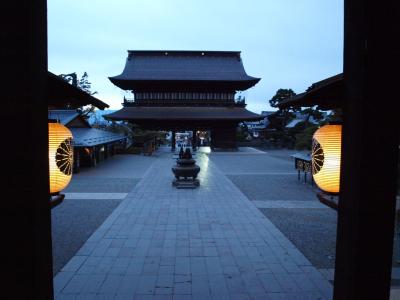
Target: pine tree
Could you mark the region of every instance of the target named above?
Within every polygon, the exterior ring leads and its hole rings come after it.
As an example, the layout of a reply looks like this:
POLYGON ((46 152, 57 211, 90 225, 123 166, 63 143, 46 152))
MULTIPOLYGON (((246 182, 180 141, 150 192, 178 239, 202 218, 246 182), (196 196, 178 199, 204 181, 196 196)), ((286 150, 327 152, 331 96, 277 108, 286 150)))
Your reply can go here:
MULTIPOLYGON (((80 79, 78 80, 76 71, 72 73, 66 74, 61 74, 58 76, 72 85, 91 95, 97 94, 97 91, 93 92, 91 92, 91 83, 88 79, 88 75, 86 71, 85 71, 80 79)), ((78 108, 78 110, 84 118, 89 119, 90 115, 94 113, 95 108, 92 104, 87 106, 78 108)))
POLYGON ((88 77, 87 71, 86 73, 85 71, 78 83, 78 87, 82 90, 86 92, 91 95, 93 95, 97 93, 97 91, 93 92, 91 92, 91 82, 89 82, 88 77))

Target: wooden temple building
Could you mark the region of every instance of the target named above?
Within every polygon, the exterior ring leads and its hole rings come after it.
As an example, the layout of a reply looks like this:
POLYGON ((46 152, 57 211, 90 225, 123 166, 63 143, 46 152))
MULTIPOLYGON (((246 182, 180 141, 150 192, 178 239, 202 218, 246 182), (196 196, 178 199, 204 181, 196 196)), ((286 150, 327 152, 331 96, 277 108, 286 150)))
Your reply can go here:
POLYGON ((139 125, 144 129, 167 130, 172 131, 172 150, 175 150, 175 133, 181 131, 193 131, 192 146, 196 148, 198 131, 210 131, 212 149, 236 149, 236 129, 239 122, 260 120, 264 117, 247 110, 244 101, 235 101, 236 92, 246 90, 254 86, 260 79, 247 75, 239 52, 233 51, 129 51, 125 67, 122 74, 109 78, 112 83, 124 90, 130 91, 135 95, 133 99, 124 99, 123 109, 103 117, 110 120, 124 120, 139 125))

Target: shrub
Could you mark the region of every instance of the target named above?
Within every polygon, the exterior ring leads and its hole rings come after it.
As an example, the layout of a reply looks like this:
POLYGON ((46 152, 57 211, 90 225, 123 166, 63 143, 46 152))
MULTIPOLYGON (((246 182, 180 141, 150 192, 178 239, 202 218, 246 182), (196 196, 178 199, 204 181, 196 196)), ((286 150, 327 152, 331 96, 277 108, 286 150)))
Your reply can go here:
POLYGON ((299 133, 295 135, 295 149, 300 150, 311 150, 312 142, 312 137, 314 133, 318 128, 318 127, 319 126, 313 125, 306 128, 302 131, 299 133))

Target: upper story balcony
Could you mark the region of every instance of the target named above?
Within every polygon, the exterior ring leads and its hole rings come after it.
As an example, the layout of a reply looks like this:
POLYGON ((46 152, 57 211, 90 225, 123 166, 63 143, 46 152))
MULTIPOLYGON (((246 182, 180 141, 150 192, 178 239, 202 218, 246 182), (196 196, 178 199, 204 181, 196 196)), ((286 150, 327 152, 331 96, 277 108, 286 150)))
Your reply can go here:
POLYGON ((240 96, 235 99, 235 93, 229 92, 205 92, 201 93, 195 92, 143 92, 141 93, 134 93, 133 97, 128 98, 124 97, 124 106, 141 106, 139 105, 148 106, 192 106, 190 105, 199 106, 236 106, 245 107, 245 98, 240 96))

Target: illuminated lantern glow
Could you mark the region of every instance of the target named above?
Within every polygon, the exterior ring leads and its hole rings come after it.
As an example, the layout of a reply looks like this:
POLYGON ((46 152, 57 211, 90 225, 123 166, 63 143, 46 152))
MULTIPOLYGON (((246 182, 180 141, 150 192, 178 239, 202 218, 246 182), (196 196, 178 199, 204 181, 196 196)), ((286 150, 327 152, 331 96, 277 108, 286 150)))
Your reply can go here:
POLYGON ((63 125, 59 123, 48 123, 49 135, 49 164, 50 186, 50 194, 54 194, 57 193, 66 187, 69 183, 72 177, 73 159, 72 132, 68 128, 63 125))
POLYGON ((317 130, 313 135, 312 150, 312 171, 314 180, 320 189, 328 193, 339 193, 340 187, 340 172, 341 150, 341 143, 342 125, 325 125, 317 130))

